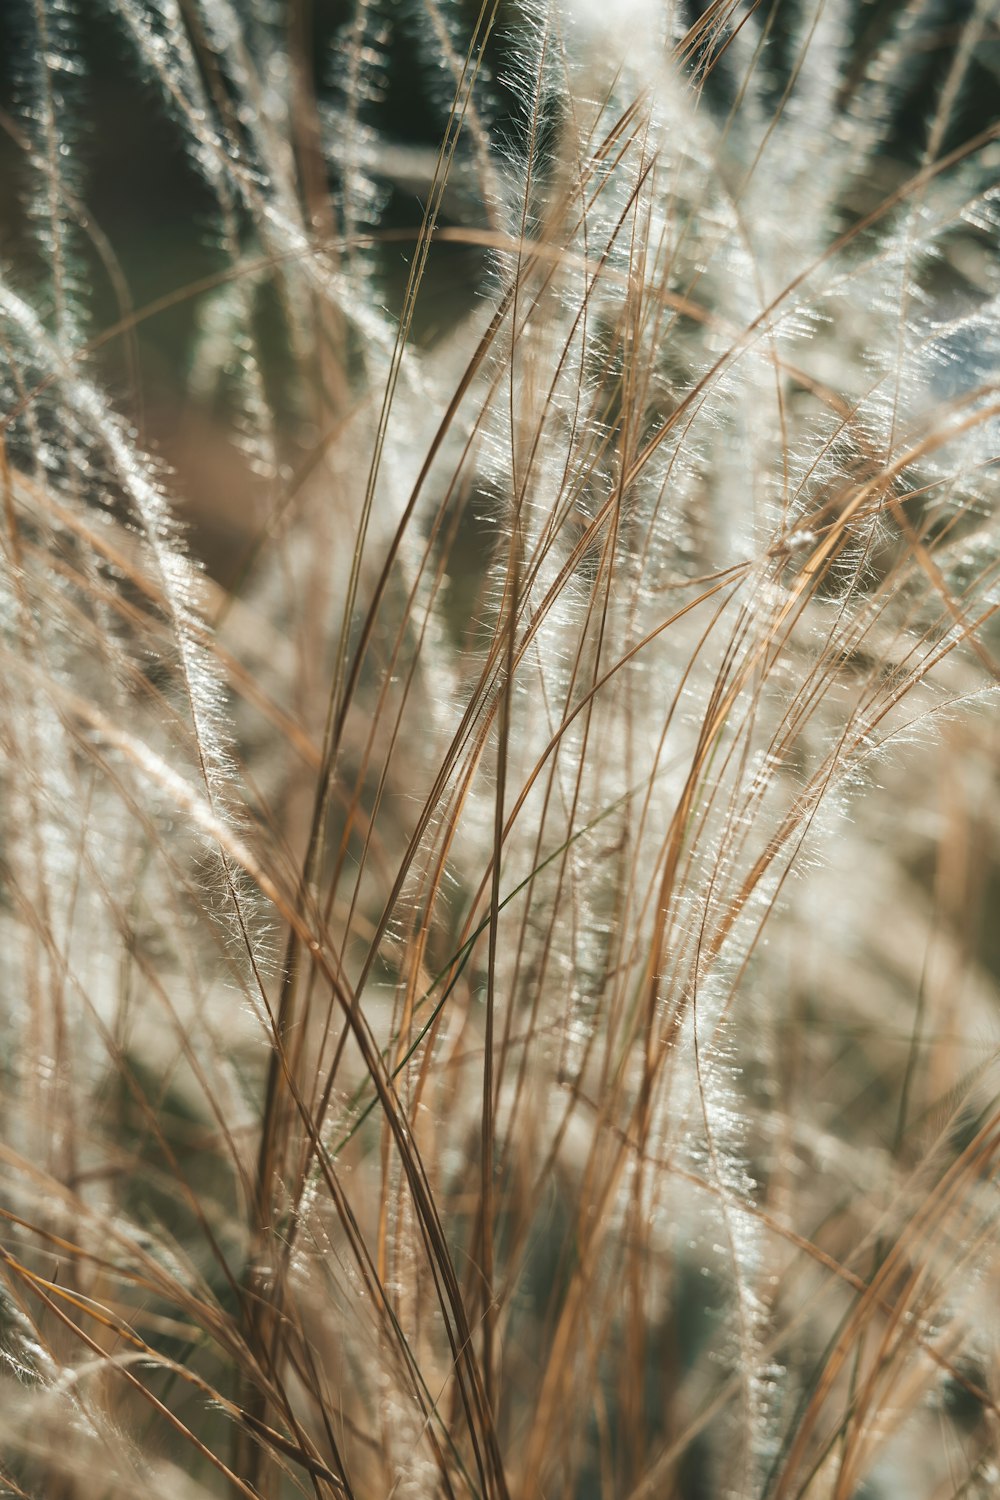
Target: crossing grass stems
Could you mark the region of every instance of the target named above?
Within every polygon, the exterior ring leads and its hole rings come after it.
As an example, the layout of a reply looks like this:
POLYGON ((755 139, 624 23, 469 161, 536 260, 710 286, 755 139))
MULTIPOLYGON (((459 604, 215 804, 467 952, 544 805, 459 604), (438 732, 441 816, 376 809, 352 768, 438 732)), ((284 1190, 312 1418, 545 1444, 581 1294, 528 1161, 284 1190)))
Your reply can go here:
POLYGON ((918 0, 589 4, 589 0, 353 0, 318 48, 304 6, 228 0, 102 0, 122 53, 211 208, 189 232, 210 240, 215 270, 142 306, 87 201, 87 9, 68 0, 17 0, 21 108, 2 120, 25 183, 25 245, 0 273, 3 1027, 0 1492, 29 1497, 554 1497, 800 1500, 993 1495, 997 1482, 997 952, 985 917, 996 894, 998 136, 985 82, 998 57, 997 7, 918 0), (224 577, 197 566, 178 515, 184 483, 139 431, 143 331, 191 309, 187 390, 227 443, 241 528, 224 577), (398 122, 400 77, 423 102, 408 134, 398 122))

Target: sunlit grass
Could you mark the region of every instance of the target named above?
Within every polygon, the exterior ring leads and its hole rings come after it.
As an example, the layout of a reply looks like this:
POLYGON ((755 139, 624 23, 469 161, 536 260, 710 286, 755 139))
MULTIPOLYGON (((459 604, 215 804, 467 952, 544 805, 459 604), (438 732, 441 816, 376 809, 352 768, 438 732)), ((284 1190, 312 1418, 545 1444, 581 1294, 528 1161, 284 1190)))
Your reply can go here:
POLYGON ((87 18, 52 0, 18 0, 22 112, 1 122, 24 167, 27 248, 0 275, 3 512, 2 933, 5 962, 0 1345, 6 1358, 0 1490, 30 1497, 391 1496, 849 1500, 987 1495, 996 1487, 995 1162, 997 1147, 996 748, 997 172, 999 127, 984 80, 998 43, 991 5, 943 23, 935 6, 799 0, 778 6, 356 4, 312 33, 301 9, 211 0, 107 0, 104 9, 162 127, 185 143, 217 269, 141 305, 87 202, 87 18), (176 378, 234 486, 184 534, 184 470, 144 451, 143 331, 183 309, 195 330, 176 378), (210 575, 190 555, 212 524, 235 535, 210 575))

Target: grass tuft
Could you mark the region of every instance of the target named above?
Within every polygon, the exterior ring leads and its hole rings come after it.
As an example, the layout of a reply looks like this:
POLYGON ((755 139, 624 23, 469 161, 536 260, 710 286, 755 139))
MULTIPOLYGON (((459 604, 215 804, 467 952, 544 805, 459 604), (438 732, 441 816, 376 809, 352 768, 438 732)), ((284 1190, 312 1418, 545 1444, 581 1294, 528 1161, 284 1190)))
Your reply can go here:
POLYGON ((266 0, 11 0, 0 127, 5 178, 0 296, 0 947, 4 955, 0 1156, 0 1493, 40 1500, 441 1497, 445 1500, 943 1500, 994 1494, 998 1475, 996 1162, 1000 1151, 995 696, 1000 670, 997 5, 916 1, 410 0, 278 5, 266 0))

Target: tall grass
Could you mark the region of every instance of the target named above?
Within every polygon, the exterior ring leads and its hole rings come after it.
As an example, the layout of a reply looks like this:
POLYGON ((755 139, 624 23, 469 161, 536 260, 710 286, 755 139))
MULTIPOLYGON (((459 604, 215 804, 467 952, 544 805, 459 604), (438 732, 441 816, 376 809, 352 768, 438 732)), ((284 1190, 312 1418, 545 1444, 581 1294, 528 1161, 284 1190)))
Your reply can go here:
POLYGON ((2 1145, 0 1493, 46 1500, 226 1496, 830 1500, 993 1495, 998 1482, 997 1097, 996 795, 998 342, 996 4, 594 0, 355 0, 316 31, 304 4, 187 0, 16 0, 11 26, 21 105, 1 119, 24 186, 25 221, 0 279, 2 392, 2 1145), (215 269, 140 306, 113 243, 87 208, 88 39, 100 20, 201 186, 189 233, 215 269), (177 514, 183 485, 139 434, 143 330, 192 309, 187 399, 228 433, 239 536, 215 579, 193 563, 177 514))

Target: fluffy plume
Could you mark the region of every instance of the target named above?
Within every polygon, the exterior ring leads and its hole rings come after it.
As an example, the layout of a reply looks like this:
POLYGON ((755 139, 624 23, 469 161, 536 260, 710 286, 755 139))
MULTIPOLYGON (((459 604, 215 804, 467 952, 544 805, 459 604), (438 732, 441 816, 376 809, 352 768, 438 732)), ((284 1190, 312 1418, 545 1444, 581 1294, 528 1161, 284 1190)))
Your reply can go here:
POLYGON ((0 276, 0 602, 4 1103, 0 1155, 0 1490, 18 1496, 625 1497, 866 1500, 989 1494, 996 1487, 995 1166, 998 951, 986 916, 995 893, 996 471, 999 438, 995 6, 792 0, 787 4, 354 2, 316 20, 261 0, 106 0, 99 22, 69 0, 15 0, 16 107, 0 119, 20 160, 25 228, 0 276), (214 269, 135 310, 119 248, 86 208, 91 25, 119 48, 146 108, 188 163, 193 238, 214 269), (173 379, 223 459, 234 556, 195 563, 213 518, 185 505, 186 453, 152 441, 139 380, 147 325, 187 308, 173 379))

